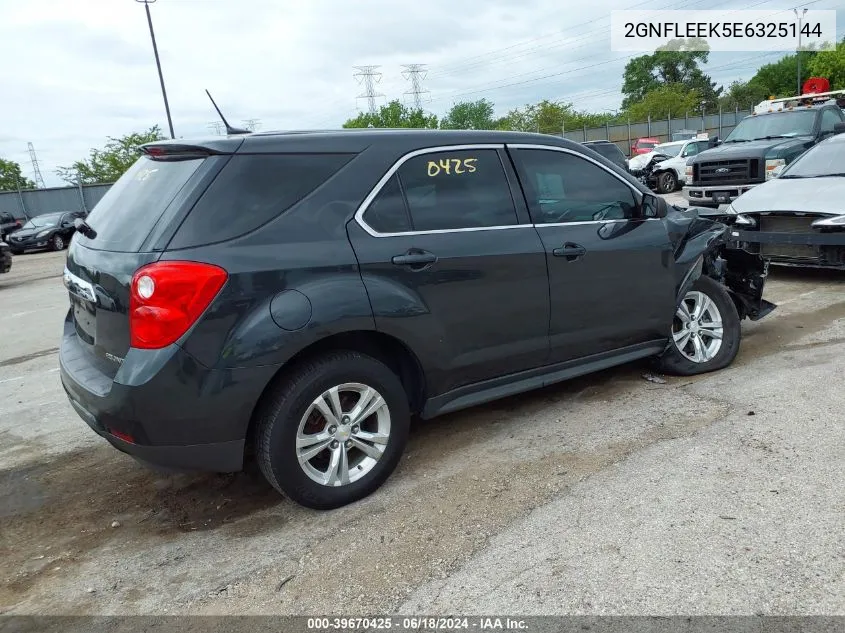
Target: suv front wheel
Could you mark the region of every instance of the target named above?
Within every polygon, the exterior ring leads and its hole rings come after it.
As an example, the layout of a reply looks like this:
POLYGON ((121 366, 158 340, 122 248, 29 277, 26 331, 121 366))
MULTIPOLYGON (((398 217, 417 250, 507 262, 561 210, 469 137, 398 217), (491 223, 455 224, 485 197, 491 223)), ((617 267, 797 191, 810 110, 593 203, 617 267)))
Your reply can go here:
POLYGON ((373 358, 356 352, 344 351, 325 355, 303 363, 277 385, 257 414, 256 453, 261 472, 276 489, 301 505, 320 510, 336 508, 366 497, 382 485, 397 466, 406 445, 410 422, 410 414, 406 393, 398 377, 387 366, 373 358))
POLYGON ((741 337, 740 320, 734 303, 724 286, 710 277, 702 276, 692 286, 677 309, 673 322, 670 345, 660 360, 663 370, 675 375, 694 375, 721 369, 731 364, 738 353, 741 337))

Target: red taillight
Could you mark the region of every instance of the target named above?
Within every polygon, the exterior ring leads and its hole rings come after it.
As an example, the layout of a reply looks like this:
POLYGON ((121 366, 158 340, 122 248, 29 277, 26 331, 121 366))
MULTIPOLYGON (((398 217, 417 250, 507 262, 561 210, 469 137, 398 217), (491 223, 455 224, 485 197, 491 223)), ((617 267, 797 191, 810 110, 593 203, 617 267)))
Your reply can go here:
POLYGON ((154 263, 140 268, 132 278, 130 296, 130 345, 135 348, 148 349, 159 349, 175 342, 191 327, 205 310, 226 282, 228 275, 224 269, 209 264, 194 262, 171 261, 154 263))
POLYGON ((126 433, 112 429, 106 429, 110 434, 125 442, 133 444, 135 443, 134 437, 127 433, 126 433))

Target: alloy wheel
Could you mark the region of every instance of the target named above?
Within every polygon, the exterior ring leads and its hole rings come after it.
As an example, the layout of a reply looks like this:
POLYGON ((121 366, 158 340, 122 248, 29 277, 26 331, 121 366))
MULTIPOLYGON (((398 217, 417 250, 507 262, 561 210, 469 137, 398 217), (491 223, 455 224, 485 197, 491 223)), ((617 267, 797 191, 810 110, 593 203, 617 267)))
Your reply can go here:
POLYGON ((715 358, 721 348, 723 337, 723 327, 721 313, 713 300, 707 295, 699 291, 690 291, 686 295, 677 310, 673 322, 672 337, 677 348, 685 358, 697 363, 705 363, 715 358))
POLYGON ((326 390, 311 403, 300 421, 296 437, 296 453, 299 464, 310 479, 325 486, 344 486, 359 480, 370 472, 381 458, 389 441, 391 422, 390 412, 384 397, 375 389, 362 383, 345 383, 326 390))

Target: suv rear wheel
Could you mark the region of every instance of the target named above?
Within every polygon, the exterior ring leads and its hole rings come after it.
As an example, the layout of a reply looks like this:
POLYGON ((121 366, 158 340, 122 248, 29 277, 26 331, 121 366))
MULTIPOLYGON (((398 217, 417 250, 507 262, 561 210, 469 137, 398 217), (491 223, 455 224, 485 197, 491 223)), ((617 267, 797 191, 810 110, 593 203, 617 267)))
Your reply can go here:
POLYGON ((298 367, 279 384, 259 412, 256 440, 256 454, 262 472, 272 486, 298 503, 314 509, 329 509, 342 506, 367 496, 381 486, 395 469, 406 446, 410 422, 410 414, 406 393, 398 377, 386 366, 374 358, 355 352, 335 352, 306 362, 298 367))
POLYGON ((680 375, 694 375, 721 369, 729 365, 737 355, 741 338, 741 326, 736 307, 724 286, 710 277, 702 276, 694 283, 677 309, 672 328, 672 340, 669 348, 659 360, 665 372, 680 375))

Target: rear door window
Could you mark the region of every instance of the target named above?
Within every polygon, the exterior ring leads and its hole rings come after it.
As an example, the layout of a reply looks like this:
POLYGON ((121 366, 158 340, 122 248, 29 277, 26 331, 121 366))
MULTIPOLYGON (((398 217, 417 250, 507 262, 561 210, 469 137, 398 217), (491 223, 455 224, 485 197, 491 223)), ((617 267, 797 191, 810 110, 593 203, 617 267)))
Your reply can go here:
POLYGON ((142 156, 107 192, 87 217, 86 221, 97 233, 96 238, 90 240, 79 234, 78 240, 86 246, 93 249, 129 252, 137 252, 152 229, 176 196, 202 164, 203 158, 180 160, 157 161, 142 156))
POLYGON ((406 197, 414 231, 445 230, 507 226, 518 224, 516 212, 509 185, 498 152, 493 149, 479 149, 429 153, 414 157, 403 163, 398 172, 406 197))
POLYGON ((256 229, 273 219, 313 192, 351 160, 353 154, 301 154, 265 155, 234 155, 198 201, 169 244, 170 249, 188 248, 233 239, 256 229))

